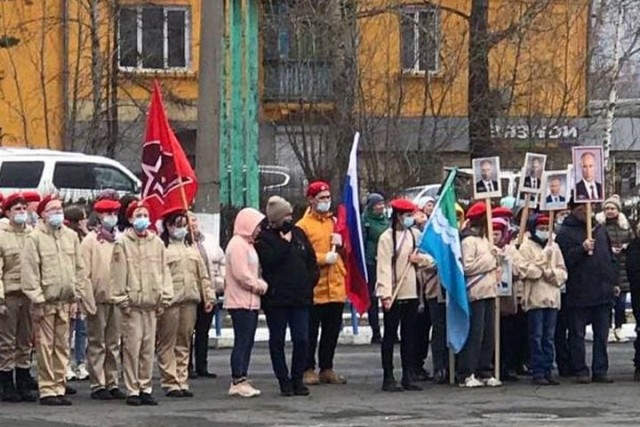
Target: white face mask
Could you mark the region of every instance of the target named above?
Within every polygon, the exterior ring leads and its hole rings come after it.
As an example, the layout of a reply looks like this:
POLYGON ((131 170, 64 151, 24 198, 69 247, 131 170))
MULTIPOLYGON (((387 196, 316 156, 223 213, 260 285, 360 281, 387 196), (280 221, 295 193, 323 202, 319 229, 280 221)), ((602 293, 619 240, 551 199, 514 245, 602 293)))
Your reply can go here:
POLYGON ((316 210, 321 213, 324 213, 329 212, 329 211, 331 207, 331 202, 329 201, 325 202, 319 202, 316 207, 316 210))
POLYGON ((549 232, 548 231, 536 230, 535 233, 536 237, 542 241, 544 241, 548 240, 549 236, 549 232))

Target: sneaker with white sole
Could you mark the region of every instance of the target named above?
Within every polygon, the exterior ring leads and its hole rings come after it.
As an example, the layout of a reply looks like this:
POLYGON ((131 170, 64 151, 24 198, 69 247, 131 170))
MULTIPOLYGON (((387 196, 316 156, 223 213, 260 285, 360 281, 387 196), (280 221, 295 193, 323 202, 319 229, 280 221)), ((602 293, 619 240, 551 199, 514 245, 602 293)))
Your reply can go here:
POLYGON ((613 343, 617 342, 617 339, 613 329, 609 329, 608 339, 608 343, 613 343))
POLYGON ((246 380, 236 384, 231 383, 228 394, 231 396, 237 396, 250 398, 251 397, 256 397, 260 395, 260 391, 255 388, 246 380))
POLYGON ((484 382, 487 387, 498 387, 502 386, 502 382, 494 377, 493 377, 486 379, 484 382))
POLYGON ((66 380, 69 381, 73 381, 77 379, 77 376, 73 368, 69 365, 67 368, 66 375, 66 380))
POLYGON ((623 330, 620 328, 618 328, 614 330, 614 335, 616 339, 616 342, 621 343, 625 343, 629 341, 629 339, 625 336, 623 330))
POLYGON ((460 387, 465 388, 473 388, 484 387, 485 383, 477 379, 474 374, 472 374, 463 381, 465 382, 460 383, 460 387))
POLYGON ((89 374, 87 370, 86 365, 85 363, 82 363, 77 367, 75 372, 78 380, 83 381, 89 379, 89 374))

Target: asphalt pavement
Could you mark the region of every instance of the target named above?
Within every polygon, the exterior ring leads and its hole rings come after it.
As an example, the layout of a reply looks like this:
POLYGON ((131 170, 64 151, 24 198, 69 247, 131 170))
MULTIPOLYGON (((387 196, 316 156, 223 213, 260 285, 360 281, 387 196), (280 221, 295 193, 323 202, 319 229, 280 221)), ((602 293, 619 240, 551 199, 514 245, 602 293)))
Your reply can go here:
POLYGON ((158 385, 154 392, 161 404, 156 407, 129 408, 122 402, 99 402, 90 400, 87 381, 73 384, 80 392, 72 398, 74 406, 61 408, 44 407, 37 404, 0 404, 0 427, 57 427, 70 426, 119 427, 332 426, 534 426, 588 426, 637 425, 640 420, 640 383, 633 383, 633 344, 615 344, 610 346, 610 376, 617 381, 610 385, 576 385, 567 380, 557 387, 533 387, 528 379, 499 388, 465 390, 454 387, 425 383, 425 390, 420 392, 384 393, 380 390, 381 374, 379 348, 372 346, 339 346, 336 358, 336 370, 348 377, 349 384, 342 386, 323 385, 312 387, 310 397, 280 397, 277 383, 272 373, 267 345, 261 342, 255 348, 250 371, 255 385, 262 390, 262 396, 250 399, 228 397, 229 375, 229 349, 210 350, 210 369, 219 374, 219 378, 191 380, 196 398, 174 400, 164 397, 158 385))

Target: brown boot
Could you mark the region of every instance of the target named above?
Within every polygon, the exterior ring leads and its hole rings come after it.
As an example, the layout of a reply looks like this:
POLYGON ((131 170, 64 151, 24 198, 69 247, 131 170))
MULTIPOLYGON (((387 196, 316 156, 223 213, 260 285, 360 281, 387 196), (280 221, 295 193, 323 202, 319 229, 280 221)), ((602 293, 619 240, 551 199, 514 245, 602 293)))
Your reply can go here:
POLYGON ((316 385, 320 384, 320 379, 318 373, 314 371, 316 370, 310 369, 306 371, 305 371, 303 375, 303 383, 306 385, 316 385))
POLYGON ((335 371, 329 369, 327 370, 321 371, 319 377, 320 383, 329 384, 346 384, 347 382, 346 378, 342 377, 335 373, 335 371))

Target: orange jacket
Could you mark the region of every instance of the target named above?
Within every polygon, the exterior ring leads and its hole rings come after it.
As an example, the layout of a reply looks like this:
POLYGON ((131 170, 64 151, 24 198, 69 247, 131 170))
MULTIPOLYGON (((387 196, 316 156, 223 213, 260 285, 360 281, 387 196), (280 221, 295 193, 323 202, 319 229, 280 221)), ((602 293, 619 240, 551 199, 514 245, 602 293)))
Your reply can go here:
POLYGON ((346 269, 342 257, 338 256, 338 260, 334 265, 326 264, 325 259, 327 253, 331 251, 331 236, 334 231, 335 221, 332 214, 321 215, 308 209, 304 216, 296 225, 303 230, 313 247, 315 252, 320 273, 319 281, 314 289, 314 305, 337 302, 342 303, 346 302, 346 294, 345 283, 346 269))

